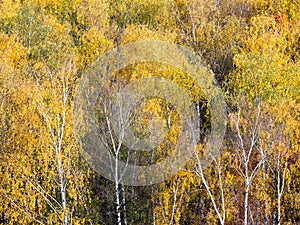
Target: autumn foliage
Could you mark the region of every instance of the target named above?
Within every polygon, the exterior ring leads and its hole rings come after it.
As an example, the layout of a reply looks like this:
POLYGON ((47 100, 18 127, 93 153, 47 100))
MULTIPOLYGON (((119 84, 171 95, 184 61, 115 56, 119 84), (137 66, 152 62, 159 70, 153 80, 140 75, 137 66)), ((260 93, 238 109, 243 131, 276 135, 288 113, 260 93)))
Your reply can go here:
MULTIPOLYGON (((61 224, 65 225, 88 224, 125 224, 185 225, 208 224, 300 224, 300 151, 299 147, 300 133, 299 125, 300 53, 300 3, 295 0, 167 0, 72 0, 1 0, 0 5, 0 224, 61 224), (81 146, 74 132, 73 108, 76 89, 84 72, 104 53, 127 43, 143 40, 156 40, 172 42, 187 47, 202 59, 215 76, 215 84, 221 87, 226 100, 228 123, 219 156, 212 156, 212 163, 205 169, 196 157, 173 177, 161 183, 150 186, 134 187, 115 184, 96 173, 81 155, 81 146)), ((165 65, 150 62, 133 65, 120 71, 116 75, 125 84, 140 78, 159 74, 166 78, 171 79, 186 90, 199 110, 199 119, 201 126, 198 132, 202 137, 195 147, 196 154, 201 157, 203 147, 211 127, 209 105, 200 87, 191 87, 194 81, 188 74, 165 65)), ((142 154, 135 159, 152 164, 164 157, 174 150, 180 119, 175 109, 165 100, 154 98, 144 102, 139 109, 144 115, 155 115, 168 125, 168 131, 163 143, 156 148, 153 158, 142 154)), ((135 129, 139 136, 145 135, 145 124, 149 124, 145 116, 135 129)), ((123 148, 119 157, 123 160, 128 151, 123 148)))

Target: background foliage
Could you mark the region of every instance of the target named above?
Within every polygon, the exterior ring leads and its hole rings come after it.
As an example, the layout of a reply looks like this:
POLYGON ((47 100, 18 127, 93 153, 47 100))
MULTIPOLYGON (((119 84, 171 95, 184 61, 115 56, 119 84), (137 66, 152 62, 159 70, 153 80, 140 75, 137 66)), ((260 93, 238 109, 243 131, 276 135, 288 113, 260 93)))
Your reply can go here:
MULTIPOLYGON (((26 1, 2 0, 0 6, 0 224, 157 224, 183 225, 194 224, 300 224, 299 96, 300 74, 300 5, 298 0, 169 0, 72 0, 30 0, 26 1), (102 53, 120 45, 139 40, 160 40, 174 42, 187 47, 204 60, 214 73, 218 84, 223 88, 228 107, 228 123, 226 135, 220 154, 207 169, 202 170, 199 162, 189 164, 173 177, 160 184, 144 187, 127 187, 120 185, 117 190, 121 201, 117 205, 114 184, 94 173, 80 155, 80 148, 73 133, 72 109, 75 91, 82 74, 102 53)), ((174 123, 169 129, 164 143, 156 149, 156 160, 168 154, 176 143, 176 137, 178 116, 174 110, 168 108, 168 103, 159 99, 151 99, 140 109, 146 113, 153 114, 166 120, 171 118, 174 123)), ((160 68, 164 77, 172 75, 172 79, 187 90, 193 81, 180 71, 152 63, 149 65, 138 64, 119 73, 123 80, 133 80, 154 74, 160 68)), ((190 93, 196 105, 200 106, 201 134, 209 132, 210 125, 206 99, 196 86, 190 93)), ((199 156, 205 140, 201 140, 197 147, 199 156)))

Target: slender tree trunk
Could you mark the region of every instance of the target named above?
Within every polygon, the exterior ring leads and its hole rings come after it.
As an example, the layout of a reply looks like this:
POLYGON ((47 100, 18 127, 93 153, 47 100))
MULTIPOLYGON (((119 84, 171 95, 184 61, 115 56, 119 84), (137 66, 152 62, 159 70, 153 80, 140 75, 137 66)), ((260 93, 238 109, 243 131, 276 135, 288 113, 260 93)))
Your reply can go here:
POLYGON ((122 186, 122 196, 123 200, 122 198, 123 206, 123 213, 124 221, 124 225, 127 225, 127 215, 126 202, 126 198, 125 189, 123 185, 122 186))
POLYGON ((118 225, 122 225, 121 218, 121 212, 120 195, 119 183, 118 176, 118 156, 116 156, 115 167, 115 189, 116 205, 117 221, 118 225))
MULTIPOLYGON (((177 200, 178 186, 179 186, 177 182, 176 187, 173 186, 173 205, 172 212, 170 220, 170 224, 169 222, 170 225, 175 223, 173 223, 173 222, 176 211, 177 206, 176 202, 177 200)), ((176 221, 175 222, 176 224, 176 221)))
POLYGON ((60 184, 62 203, 63 212, 64 220, 64 225, 68 225, 69 224, 68 222, 68 218, 66 199, 65 184, 63 179, 62 168, 60 168, 59 171, 60 184))
POLYGON ((280 210, 281 206, 281 196, 278 196, 278 207, 277 205, 278 211, 278 225, 280 225, 281 215, 281 208, 280 210))
MULTIPOLYGON (((124 130, 125 128, 123 127, 120 136, 119 142, 120 143, 116 144, 113 134, 113 130, 111 127, 111 119, 109 115, 108 106, 108 104, 111 104, 111 102, 105 102, 104 100, 103 104, 103 108, 105 116, 106 124, 108 129, 110 141, 111 141, 113 153, 115 158, 114 163, 114 173, 115 193, 115 202, 116 206, 117 222, 118 225, 122 225, 121 214, 121 195, 119 185, 120 185, 119 168, 119 156, 123 138, 124 136, 124 130)), ((124 123, 125 122, 121 121, 122 127, 124 123)))
MULTIPOLYGON (((204 185, 209 196, 214 209, 218 217, 220 224, 223 225, 225 224, 225 217, 222 217, 221 213, 215 201, 214 197, 206 180, 204 176, 202 166, 198 157, 198 166, 197 170, 198 174, 200 177, 204 185)), ((226 209, 223 207, 222 205, 222 209, 226 209)), ((225 215, 224 212, 223 215, 225 215)))
POLYGON ((285 175, 287 167, 287 161, 285 161, 285 163, 282 174, 282 179, 280 176, 280 172, 281 162, 280 160, 281 156, 279 152, 277 159, 277 192, 278 196, 277 203, 277 224, 280 225, 281 223, 281 199, 284 191, 285 183, 285 175))
POLYGON ((244 225, 247 225, 248 223, 248 203, 249 189, 250 188, 246 187, 244 199, 244 225))
POLYGON ((281 184, 280 180, 281 182, 280 175, 280 155, 278 152, 277 161, 277 191, 278 195, 277 202, 277 224, 280 225, 281 209, 280 211, 281 205, 281 184))
MULTIPOLYGON (((221 192, 221 211, 217 205, 217 204, 211 191, 208 183, 204 175, 203 170, 200 159, 199 158, 197 150, 197 142, 195 138, 197 134, 197 132, 195 133, 194 142, 194 152, 197 162, 197 173, 201 179, 204 185, 209 196, 215 212, 216 213, 218 218, 221 225, 225 225, 225 216, 226 218, 225 206, 224 191, 221 176, 221 170, 220 165, 217 161, 217 159, 212 159, 216 162, 218 169, 218 176, 221 192)), ((196 108, 198 119, 198 126, 200 137, 200 141, 201 139, 201 120, 200 107, 200 103, 196 104, 196 108)))

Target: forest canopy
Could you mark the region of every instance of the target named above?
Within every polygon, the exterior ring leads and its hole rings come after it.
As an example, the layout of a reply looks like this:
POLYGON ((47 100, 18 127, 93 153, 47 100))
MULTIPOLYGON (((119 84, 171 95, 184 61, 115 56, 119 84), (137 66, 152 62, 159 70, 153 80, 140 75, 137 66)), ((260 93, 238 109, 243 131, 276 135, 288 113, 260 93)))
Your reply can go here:
MULTIPOLYGON (((299 119, 300 105, 300 3, 296 0, 84 0, 1 0, 0 5, 0 224, 60 224, 64 225, 97 224, 139 225, 144 224, 167 225, 226 224, 300 224, 300 138, 299 119), (119 179, 106 179, 95 171, 83 156, 78 134, 74 133, 75 121, 73 115, 77 89, 87 70, 108 51, 116 51, 124 45, 140 41, 159 41, 173 43, 190 50, 208 70, 206 79, 221 89, 226 103, 226 132, 219 149, 218 154, 209 156, 211 162, 206 168, 200 159, 205 153, 205 145, 213 127, 210 103, 202 90, 186 72, 162 63, 152 62, 136 63, 121 69, 108 80, 103 81, 96 112, 99 136, 117 160, 149 166, 175 152, 182 126, 178 108, 169 103, 167 98, 146 98, 134 111, 141 118, 134 123, 134 135, 144 138, 150 133, 150 125, 155 128, 159 126, 166 131, 162 141, 153 151, 137 154, 128 159, 131 152, 120 140, 121 135, 111 132, 111 101, 114 97, 113 91, 139 79, 154 76, 159 76, 173 81, 189 96, 197 114, 198 128, 191 131, 199 138, 194 144, 193 158, 172 176, 162 182, 145 186, 130 186, 122 184, 119 179), (154 117, 164 125, 150 121, 154 117)), ((183 97, 179 93, 175 93, 174 98, 183 97)))

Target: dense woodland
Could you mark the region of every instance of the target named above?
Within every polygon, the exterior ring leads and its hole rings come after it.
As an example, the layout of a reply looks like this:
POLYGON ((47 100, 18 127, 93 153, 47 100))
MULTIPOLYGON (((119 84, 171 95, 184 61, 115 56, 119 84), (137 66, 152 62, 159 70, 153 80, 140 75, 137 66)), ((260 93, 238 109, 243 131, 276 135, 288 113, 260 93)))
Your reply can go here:
MULTIPOLYGON (((298 0, 76 0, 1 0, 0 5, 0 219, 0 224, 53 224, 74 225, 78 224, 159 225, 235 224, 300 224, 300 163, 299 150, 300 30, 300 4, 298 0), (144 40, 156 40, 172 42, 187 48, 200 58, 214 74, 215 82, 222 90, 227 106, 227 120, 226 133, 219 154, 212 157, 211 163, 205 169, 199 160, 206 141, 205 134, 209 134, 211 127, 209 105, 200 87, 189 88, 193 79, 183 72, 157 63, 141 63, 124 69, 116 74, 122 85, 139 78, 156 74, 159 68, 165 78, 172 79, 187 91, 200 111, 201 128, 197 131, 203 138, 197 143, 195 157, 173 176, 161 183, 145 186, 128 186, 114 183, 95 172, 81 155, 81 147, 73 128, 73 112, 75 92, 82 76, 92 63, 106 52, 124 44, 144 40)), ((146 100, 139 110, 153 114, 166 121, 170 119, 173 125, 169 127, 163 143, 155 149, 154 163, 175 150, 179 118, 175 108, 170 109, 165 101, 156 98, 146 100)), ((126 149, 115 156, 123 160, 126 149)), ((100 128, 106 129, 105 121, 99 119, 100 128)), ((103 98, 109 97, 109 91, 103 89, 103 98)), ((147 156, 141 155, 139 159, 145 163, 147 156)), ((143 122, 138 129, 142 129, 147 123, 143 122)))

